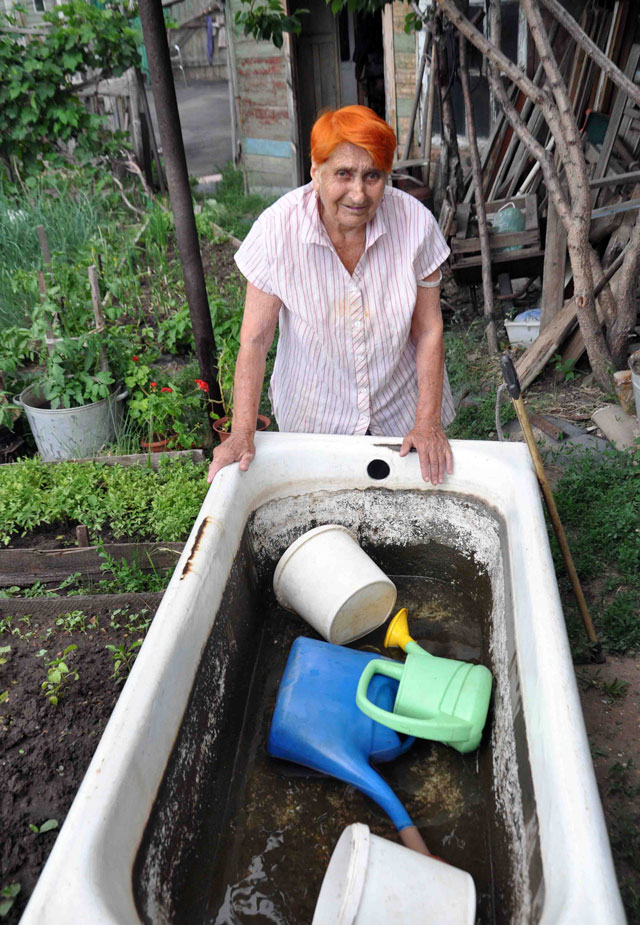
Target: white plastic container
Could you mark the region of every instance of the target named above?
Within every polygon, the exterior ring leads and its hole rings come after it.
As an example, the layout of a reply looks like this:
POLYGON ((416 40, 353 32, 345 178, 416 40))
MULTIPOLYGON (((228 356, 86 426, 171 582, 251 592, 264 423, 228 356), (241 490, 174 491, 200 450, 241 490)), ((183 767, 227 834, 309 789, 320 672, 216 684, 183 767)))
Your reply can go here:
POLYGON ((636 411, 636 415, 640 423, 640 375, 632 370, 632 382, 636 411))
POLYGON ((314 915, 312 925, 419 925, 474 925, 476 911, 476 893, 472 877, 464 871, 372 834, 367 825, 356 823, 345 828, 334 850, 322 884, 314 915))
POLYGON ((348 530, 342 526, 330 524, 315 528, 299 537, 284 553, 278 563, 274 573, 273 585, 277 600, 283 606, 298 613, 326 640, 335 644, 345 644, 365 635, 383 624, 390 614, 396 600, 397 593, 395 585, 361 548, 348 530))
POLYGON ((539 335, 540 325, 541 310, 539 309, 529 309, 516 316, 513 321, 506 321, 504 322, 509 341, 511 345, 520 345, 524 346, 533 343, 539 335))

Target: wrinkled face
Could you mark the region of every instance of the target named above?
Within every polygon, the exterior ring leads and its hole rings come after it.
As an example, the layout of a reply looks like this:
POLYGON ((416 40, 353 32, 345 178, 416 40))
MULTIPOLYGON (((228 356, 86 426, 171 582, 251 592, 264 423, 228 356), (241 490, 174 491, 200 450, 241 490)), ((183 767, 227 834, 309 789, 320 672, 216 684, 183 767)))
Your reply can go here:
POLYGON ((335 148, 331 156, 322 165, 313 164, 311 170, 313 185, 320 198, 322 219, 327 227, 339 227, 345 230, 352 230, 365 225, 373 216, 383 196, 386 183, 386 173, 375 166, 371 157, 365 150, 350 143, 342 143, 335 148))

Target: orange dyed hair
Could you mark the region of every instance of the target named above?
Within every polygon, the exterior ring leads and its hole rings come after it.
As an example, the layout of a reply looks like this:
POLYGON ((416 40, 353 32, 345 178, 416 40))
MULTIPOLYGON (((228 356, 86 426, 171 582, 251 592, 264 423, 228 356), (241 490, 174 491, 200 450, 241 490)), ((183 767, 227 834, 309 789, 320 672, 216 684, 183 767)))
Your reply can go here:
POLYGON ((311 155, 314 163, 321 164, 328 159, 339 144, 347 142, 362 148, 368 152, 377 168, 386 172, 391 171, 397 143, 396 136, 392 128, 372 110, 367 107, 359 105, 349 105, 336 110, 328 110, 321 114, 313 125, 311 136, 311 155))

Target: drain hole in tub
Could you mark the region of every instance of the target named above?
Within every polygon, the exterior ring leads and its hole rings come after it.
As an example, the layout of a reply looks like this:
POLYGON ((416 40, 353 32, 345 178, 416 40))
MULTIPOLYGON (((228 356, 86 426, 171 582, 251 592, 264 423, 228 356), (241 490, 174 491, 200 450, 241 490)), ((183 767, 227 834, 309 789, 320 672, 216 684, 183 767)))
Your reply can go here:
POLYGON ((367 472, 370 477, 376 480, 386 479, 390 472, 390 467, 386 461, 379 459, 374 459, 367 465, 367 472))

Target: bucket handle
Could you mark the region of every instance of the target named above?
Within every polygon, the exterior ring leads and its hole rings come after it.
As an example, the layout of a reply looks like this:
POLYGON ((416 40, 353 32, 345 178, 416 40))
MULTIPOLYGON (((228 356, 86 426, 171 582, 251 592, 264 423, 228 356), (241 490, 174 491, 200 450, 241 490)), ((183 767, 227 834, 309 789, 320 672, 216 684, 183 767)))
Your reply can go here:
POLYGON ((380 659, 373 659, 365 667, 360 678, 356 694, 356 703, 360 710, 372 719, 400 733, 441 741, 445 743, 460 742, 468 740, 470 728, 468 723, 449 715, 446 721, 408 717, 382 709, 368 699, 367 695, 370 682, 374 675, 378 673, 399 681, 401 680, 404 670, 404 664, 396 663, 380 659))
POLYGON ((22 392, 12 398, 12 403, 21 407, 24 407, 24 405, 20 398, 22 392))
POLYGON ((112 400, 116 402, 119 402, 124 400, 128 397, 129 393, 127 389, 124 390, 117 395, 112 396, 112 400))

